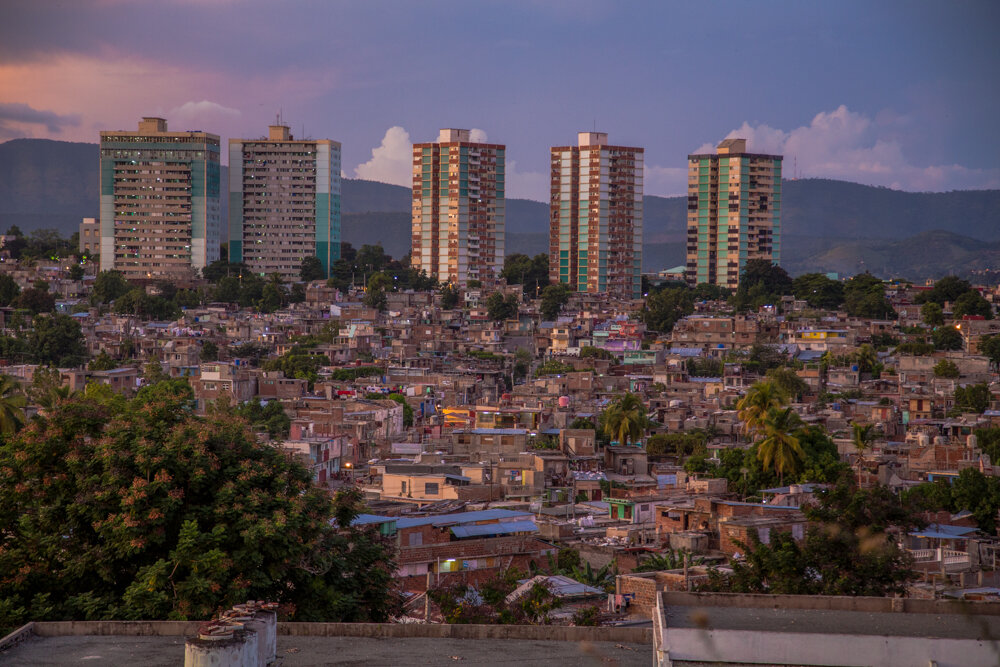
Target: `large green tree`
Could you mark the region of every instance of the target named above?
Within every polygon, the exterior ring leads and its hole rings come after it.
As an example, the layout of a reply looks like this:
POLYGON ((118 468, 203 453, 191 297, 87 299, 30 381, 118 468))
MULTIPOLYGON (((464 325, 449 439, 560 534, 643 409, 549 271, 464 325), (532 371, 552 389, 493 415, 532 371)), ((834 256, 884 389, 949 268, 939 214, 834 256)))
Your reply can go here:
POLYGON ((918 293, 915 298, 916 303, 924 303, 933 302, 944 307, 944 303, 953 302, 963 294, 972 289, 969 282, 954 275, 949 275, 937 280, 931 290, 918 293))
POLYGON ((137 287, 117 298, 114 303, 114 311, 119 314, 129 315, 146 320, 172 320, 180 315, 180 310, 174 302, 158 295, 149 295, 142 287, 137 287))
POLYGON ((273 446, 258 444, 239 417, 198 418, 189 412, 190 393, 171 381, 148 387, 122 411, 88 398, 73 398, 0 445, 0 589, 0 626, 15 626, 28 620, 113 619, 205 619, 221 608, 252 598, 278 601, 287 615, 301 621, 386 621, 396 610, 396 597, 390 592, 394 566, 392 549, 373 530, 350 526, 361 505, 356 492, 341 493, 335 498, 312 485, 308 470, 273 446))
POLYGON ((516 295, 512 294, 505 297, 502 292, 494 292, 486 299, 487 315, 491 321, 498 322, 517 317, 518 311, 518 299, 516 295))
POLYGON ((801 542, 786 532, 770 533, 768 544, 764 544, 752 533, 750 543, 743 545, 744 560, 730 560, 731 576, 714 571, 701 590, 748 593, 819 595, 884 596, 903 593, 908 582, 916 578, 908 555, 899 546, 892 531, 906 529, 918 524, 916 518, 894 493, 884 487, 861 491, 843 481, 831 491, 822 494, 818 506, 805 508, 810 523, 801 542))
POLYGON ((766 376, 768 381, 774 384, 782 396, 786 397, 790 401, 799 401, 803 395, 809 392, 809 385, 798 375, 794 369, 786 367, 779 367, 768 370, 766 376))
POLYGON ((883 282, 869 273, 865 273, 852 277, 845 285, 845 309, 850 316, 871 319, 895 318, 897 314, 885 296, 885 286, 883 282))
POLYGON ((25 339, 27 349, 36 363, 66 367, 74 367, 83 363, 87 355, 80 324, 72 317, 62 314, 38 315, 33 319, 32 328, 27 334, 25 339))
POLYGON ((109 303, 129 292, 132 288, 132 286, 121 272, 112 270, 110 271, 102 271, 97 274, 91 293, 92 299, 98 303, 109 303))
POLYGON ((983 413, 989 406, 991 399, 991 394, 989 386, 986 382, 956 387, 954 394, 955 404, 954 408, 956 412, 969 412, 977 414, 983 413))
POLYGON ((0 307, 5 307, 11 304, 20 294, 21 290, 18 284, 9 274, 4 273, 0 275, 0 307))
POLYGON ((993 335, 981 341, 979 348, 980 353, 986 356, 990 361, 994 369, 1000 368, 1000 335, 993 335))
POLYGON ((961 333, 955 328, 951 326, 938 326, 932 333, 931 338, 935 349, 940 350, 961 350, 964 343, 961 333))
POLYGON ((34 315, 41 313, 49 313, 55 310, 56 302, 55 297, 45 289, 41 289, 37 287, 29 287, 23 291, 12 303, 15 308, 22 309, 27 311, 34 315))
POLYGON ((290 431, 291 419, 285 411, 281 401, 275 400, 268 401, 265 406, 257 396, 253 399, 236 407, 233 411, 236 415, 244 418, 253 428, 266 430, 272 438, 286 438, 290 431))
POLYGON ((960 319, 966 316, 980 316, 986 319, 993 319, 993 307, 982 295, 978 290, 971 289, 958 297, 955 301, 952 308, 954 319, 960 319))
POLYGON ((753 259, 748 261, 740 275, 738 288, 732 299, 732 303, 737 310, 755 310, 765 305, 776 305, 780 302, 781 296, 793 293, 793 283, 786 271, 769 260, 763 259, 753 259))
POLYGON ((452 310, 458 306, 460 299, 460 292, 447 283, 440 288, 441 307, 445 310, 452 310))
POLYGON ((323 267, 322 262, 318 256, 307 256, 302 261, 300 269, 300 279, 308 282, 327 278, 326 273, 323 267))
POLYGON ((208 281, 212 283, 218 283, 223 277, 235 277, 238 279, 245 271, 249 272, 243 263, 236 263, 230 262, 226 259, 219 259, 205 266, 201 271, 203 277, 208 281))
POLYGON ((807 302, 810 307, 831 310, 840 307, 844 301, 844 284, 821 273, 808 273, 796 277, 792 282, 792 289, 796 298, 807 302))
POLYGON ((563 306, 569 301, 571 291, 569 287, 561 282, 556 284, 549 285, 544 288, 541 293, 541 298, 540 311, 544 319, 551 321, 556 319, 561 311, 563 306))
POLYGON ((522 285, 524 296, 528 298, 533 298, 539 295, 542 289, 549 285, 549 256, 545 253, 538 254, 533 257, 518 253, 506 256, 501 275, 509 284, 517 284, 522 285))
POLYGON ((931 301, 924 303, 921 307, 921 315, 924 323, 930 326, 939 326, 944 324, 944 319, 942 306, 936 302, 931 301))
POLYGON ((693 312, 694 308, 694 293, 685 287, 664 288, 652 293, 646 298, 641 317, 648 329, 663 333, 670 333, 677 321, 693 312))

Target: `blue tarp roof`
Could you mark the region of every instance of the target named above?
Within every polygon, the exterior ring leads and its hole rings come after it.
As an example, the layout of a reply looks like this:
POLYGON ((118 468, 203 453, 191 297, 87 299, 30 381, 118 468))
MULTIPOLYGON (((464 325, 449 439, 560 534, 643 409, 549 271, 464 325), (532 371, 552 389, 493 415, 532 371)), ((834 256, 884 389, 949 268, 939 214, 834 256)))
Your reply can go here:
POLYGON ((351 525, 365 525, 387 523, 395 521, 397 517, 391 517, 368 514, 359 514, 351 523, 351 525))
POLYGON ((517 520, 523 517, 531 517, 532 513, 498 509, 484 510, 423 517, 401 517, 397 519, 397 527, 401 529, 423 525, 454 525, 490 521, 517 520))
POLYGON ((669 351, 670 354, 685 357, 696 357, 702 354, 702 348, 690 348, 672 347, 669 351))
POLYGON ((537 532, 537 527, 533 520, 520 520, 486 524, 453 526, 450 530, 454 536, 458 538, 481 537, 529 532, 537 532))
POLYGON ((924 538, 945 539, 965 539, 977 532, 976 528, 964 526, 958 526, 946 524, 930 524, 926 529, 909 533, 911 536, 924 538))

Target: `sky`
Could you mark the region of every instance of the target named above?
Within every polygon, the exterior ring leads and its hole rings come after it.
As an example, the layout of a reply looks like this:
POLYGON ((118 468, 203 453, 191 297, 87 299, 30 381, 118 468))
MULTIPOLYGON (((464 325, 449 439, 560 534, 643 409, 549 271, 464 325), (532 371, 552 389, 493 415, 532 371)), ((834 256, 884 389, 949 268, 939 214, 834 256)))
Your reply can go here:
POLYGON ((746 136, 751 150, 785 155, 785 177, 831 178, 912 191, 1000 188, 1000 8, 995 0, 843 0, 819 1, 719 0, 711 2, 560 0, 354 0, 4 0, 0 9, 0 141, 28 137, 97 143, 100 130, 135 129, 141 116, 164 116, 173 130, 201 129, 228 139, 262 137, 279 113, 296 135, 341 141, 344 176, 410 185, 410 142, 434 141, 443 127, 476 128, 478 137, 507 145, 507 196, 548 200, 548 147, 573 144, 579 130, 607 131, 610 143, 645 148, 645 194, 676 195, 686 191, 686 155, 709 150, 725 137, 746 136))

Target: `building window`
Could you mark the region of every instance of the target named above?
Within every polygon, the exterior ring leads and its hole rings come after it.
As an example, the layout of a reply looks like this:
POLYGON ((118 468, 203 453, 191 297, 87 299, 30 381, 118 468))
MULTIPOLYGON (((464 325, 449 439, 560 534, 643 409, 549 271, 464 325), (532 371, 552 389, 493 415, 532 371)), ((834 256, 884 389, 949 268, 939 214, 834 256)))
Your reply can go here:
POLYGON ((425 495, 437 495, 439 492, 439 484, 437 483, 425 482, 425 495))

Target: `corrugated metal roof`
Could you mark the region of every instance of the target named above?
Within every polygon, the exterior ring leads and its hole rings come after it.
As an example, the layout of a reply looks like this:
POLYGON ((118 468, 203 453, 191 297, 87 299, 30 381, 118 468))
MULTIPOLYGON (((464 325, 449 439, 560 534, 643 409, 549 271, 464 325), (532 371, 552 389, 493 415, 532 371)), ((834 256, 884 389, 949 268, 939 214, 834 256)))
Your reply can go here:
POLYGON ((391 517, 368 514, 359 514, 351 523, 351 525, 365 525, 387 523, 394 521, 396 521, 396 517, 391 517))
POLYGON ((909 533, 911 536, 927 538, 946 539, 963 539, 971 536, 977 532, 977 528, 944 524, 929 524, 926 529, 909 533))
POLYGON ((513 521, 485 524, 464 525, 454 526, 450 529, 453 535, 458 538, 482 537, 520 533, 537 532, 537 527, 533 520, 523 520, 521 521, 513 521))
POLYGON ((491 509, 471 512, 464 512, 441 515, 421 517, 402 517, 397 519, 397 527, 401 529, 424 525, 455 525, 487 521, 515 521, 522 517, 531 517, 532 513, 500 509, 491 509))
POLYGON ((527 429, 505 428, 477 428, 470 431, 466 431, 474 434, 487 435, 520 435, 528 433, 527 429))

